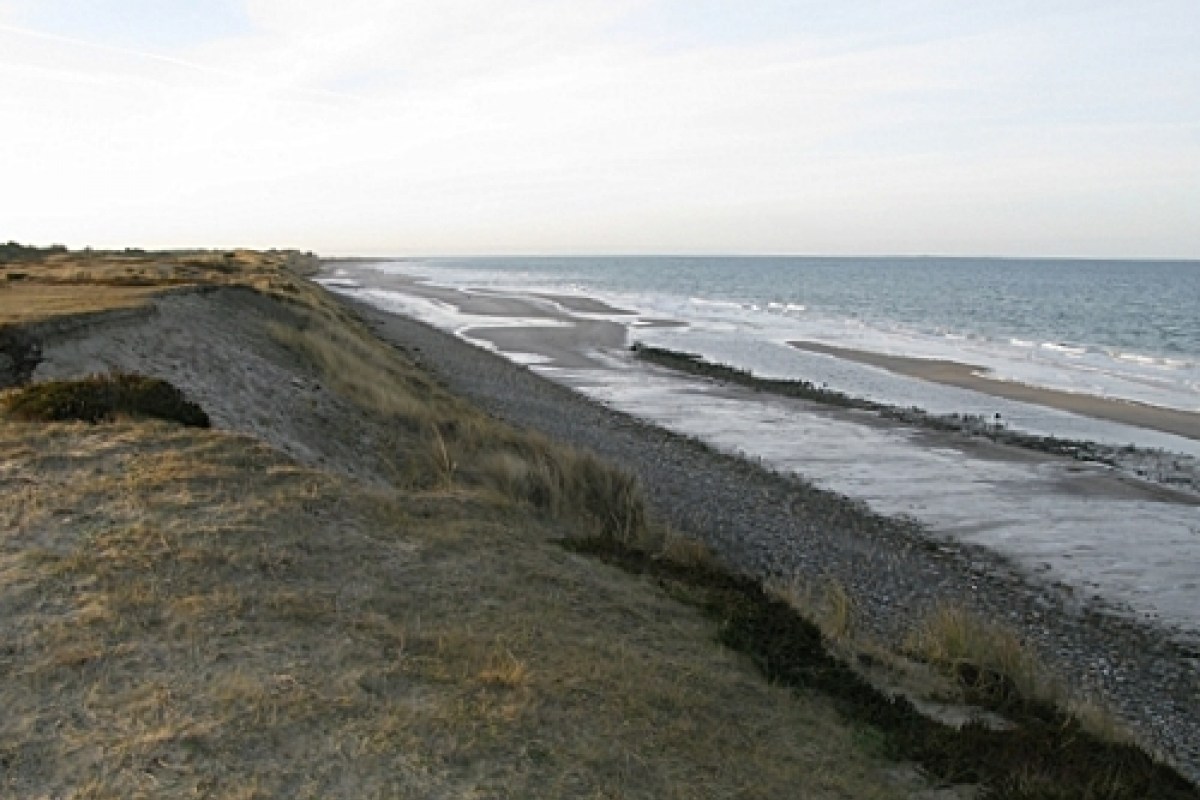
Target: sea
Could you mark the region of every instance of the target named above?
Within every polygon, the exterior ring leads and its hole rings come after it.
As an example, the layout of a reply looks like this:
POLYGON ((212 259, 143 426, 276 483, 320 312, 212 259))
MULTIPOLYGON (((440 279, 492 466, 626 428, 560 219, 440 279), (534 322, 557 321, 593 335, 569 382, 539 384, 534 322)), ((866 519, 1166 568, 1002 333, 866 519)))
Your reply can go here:
POLYGON ((1112 467, 1000 458, 930 440, 927 433, 832 415, 778 398, 728 391, 697 379, 650 368, 621 352, 596 353, 601 369, 557 366, 542 354, 501 347, 474 332, 502 327, 562 326, 604 319, 625 326, 627 344, 641 343, 691 353, 765 377, 802 379, 858 397, 939 414, 969 414, 1001 419, 1012 429, 1158 452, 1153 470, 1193 474, 1200 469, 1200 442, 1194 439, 919 380, 847 359, 797 349, 788 342, 801 341, 882 354, 968 363, 990 378, 1200 414, 1200 262, 964 258, 669 257, 509 257, 501 258, 415 258, 339 263, 325 285, 391 311, 408 314, 509 357, 604 403, 861 500, 879 512, 913 517, 932 532, 1000 550, 1043 579, 1070 585, 1137 616, 1200 636, 1200 506, 1128 491, 1097 490, 1112 467), (518 298, 546 305, 549 317, 475 313, 454 301, 456 290, 477 297, 518 298), (449 293, 414 292, 413 282, 449 293))
MULTIPOLYGON (((1200 412, 1200 262, 893 258, 495 258, 410 260, 386 267, 449 287, 546 294, 581 294, 647 315, 685 321, 688 327, 637 337, 686 350, 777 378, 796 375, 788 340, 805 340, 890 354, 943 359, 979 365, 998 378, 1200 412)), ((875 394, 874 387, 845 385, 845 389, 875 394)))

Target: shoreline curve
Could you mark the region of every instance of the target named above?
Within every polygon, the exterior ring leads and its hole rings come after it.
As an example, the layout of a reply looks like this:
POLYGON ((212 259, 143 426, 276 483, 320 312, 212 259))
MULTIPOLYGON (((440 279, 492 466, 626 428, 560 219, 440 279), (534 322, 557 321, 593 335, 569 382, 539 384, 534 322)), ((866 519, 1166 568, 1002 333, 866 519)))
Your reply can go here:
POLYGON ((1014 401, 1029 403, 1094 418, 1158 431, 1200 441, 1200 414, 1182 410, 1159 407, 1143 403, 1069 392, 998 379, 979 374, 983 367, 953 361, 928 359, 892 355, 793 339, 787 343, 796 349, 838 358, 925 381, 971 390, 1014 401))

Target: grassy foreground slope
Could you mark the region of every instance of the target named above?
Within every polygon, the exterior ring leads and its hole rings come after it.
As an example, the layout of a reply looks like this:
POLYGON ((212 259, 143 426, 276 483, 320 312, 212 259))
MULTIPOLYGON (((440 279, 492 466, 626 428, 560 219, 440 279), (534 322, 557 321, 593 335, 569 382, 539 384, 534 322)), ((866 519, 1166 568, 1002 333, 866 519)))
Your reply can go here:
MULTIPOLYGON (((663 592, 654 581, 622 572, 559 545, 563 538, 636 536, 646 530, 635 485, 595 460, 493 422, 446 393, 404 358, 373 340, 348 312, 298 276, 305 261, 295 254, 33 254, 0 267, 0 322, 16 340, 57 317, 151 303, 157 292, 239 284, 265 294, 287 311, 270 323, 274 339, 387 436, 387 468, 359 479, 294 461, 258 437, 134 418, 103 424, 0 420, 0 731, 0 795, 18 797, 912 797, 925 790, 913 773, 878 757, 870 731, 842 719, 825 699, 769 685, 748 659, 716 644, 718 622, 663 592)), ((216 305, 231 296, 204 288, 216 305)), ((107 336, 101 322, 88 336, 107 336)))

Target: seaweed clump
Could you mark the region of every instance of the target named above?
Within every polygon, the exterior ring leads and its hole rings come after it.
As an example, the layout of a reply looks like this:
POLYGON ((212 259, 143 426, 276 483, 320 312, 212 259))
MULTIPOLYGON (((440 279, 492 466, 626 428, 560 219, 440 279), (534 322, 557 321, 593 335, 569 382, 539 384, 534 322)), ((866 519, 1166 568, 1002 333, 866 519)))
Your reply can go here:
POLYGON ((165 380, 129 373, 110 373, 74 380, 58 380, 35 383, 10 392, 0 399, 0 406, 11 419, 32 422, 80 421, 96 424, 124 419, 160 419, 188 426, 206 428, 212 426, 209 417, 199 405, 188 400, 178 388, 165 380))

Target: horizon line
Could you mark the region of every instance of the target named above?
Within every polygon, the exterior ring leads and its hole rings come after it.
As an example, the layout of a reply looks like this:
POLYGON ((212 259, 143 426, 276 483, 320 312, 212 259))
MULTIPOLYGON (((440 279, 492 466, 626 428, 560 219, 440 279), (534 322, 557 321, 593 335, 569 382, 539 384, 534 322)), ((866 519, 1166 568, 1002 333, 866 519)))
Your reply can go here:
POLYGON ((606 259, 628 258, 659 259, 745 258, 750 259, 792 258, 805 259, 906 260, 930 260, 1058 261, 1134 262, 1157 263, 1200 263, 1200 257, 1154 256, 1040 255, 938 254, 933 253, 911 254, 836 254, 791 252, 738 253, 734 252, 708 253, 689 252, 667 253, 623 252, 591 253, 538 252, 516 253, 495 253, 477 252, 429 254, 381 255, 340 254, 324 255, 317 251, 309 251, 323 260, 384 260, 407 261, 423 259, 585 259, 589 258, 606 259))

